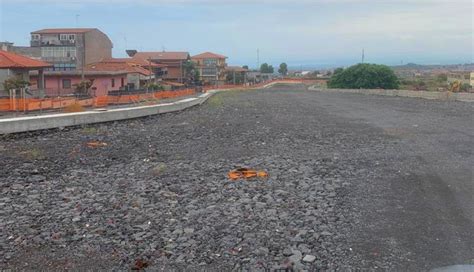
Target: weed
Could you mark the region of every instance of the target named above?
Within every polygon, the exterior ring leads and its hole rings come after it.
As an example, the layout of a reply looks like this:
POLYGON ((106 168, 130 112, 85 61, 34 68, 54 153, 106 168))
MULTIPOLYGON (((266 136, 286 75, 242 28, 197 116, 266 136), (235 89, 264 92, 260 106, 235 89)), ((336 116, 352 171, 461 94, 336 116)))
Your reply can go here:
POLYGON ((87 135, 98 134, 100 130, 95 127, 85 127, 82 129, 82 133, 87 135))
POLYGON ((77 103, 75 103, 70 105, 69 105, 64 108, 63 111, 69 113, 79 112, 83 112, 84 111, 84 107, 81 105, 77 103))
POLYGON ((31 160, 39 160, 45 157, 44 156, 43 152, 40 149, 36 148, 31 148, 33 149, 26 150, 19 153, 19 154, 23 155, 26 159, 31 160))
POLYGON ((159 164, 151 169, 151 174, 155 176, 159 176, 160 175, 166 171, 166 164, 162 163, 159 164))
POLYGON ((223 104, 222 96, 219 94, 213 96, 208 100, 208 104, 212 107, 219 107, 223 106, 224 102, 223 104))

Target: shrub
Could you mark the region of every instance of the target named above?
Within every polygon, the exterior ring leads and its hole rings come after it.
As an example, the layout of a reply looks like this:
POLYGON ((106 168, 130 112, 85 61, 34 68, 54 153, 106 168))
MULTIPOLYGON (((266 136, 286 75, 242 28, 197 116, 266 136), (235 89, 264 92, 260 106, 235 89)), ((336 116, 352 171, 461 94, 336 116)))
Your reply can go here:
POLYGON ((393 71, 388 66, 373 64, 357 64, 341 71, 340 70, 332 76, 328 83, 329 88, 358 89, 362 88, 367 89, 383 88, 384 89, 399 89, 399 80, 393 71))

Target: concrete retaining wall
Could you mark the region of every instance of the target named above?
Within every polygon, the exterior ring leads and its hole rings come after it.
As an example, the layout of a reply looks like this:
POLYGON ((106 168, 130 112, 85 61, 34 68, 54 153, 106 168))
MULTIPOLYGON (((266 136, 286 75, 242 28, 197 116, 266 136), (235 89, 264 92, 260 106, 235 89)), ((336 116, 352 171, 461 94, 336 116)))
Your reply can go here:
POLYGON ((163 113, 167 113, 179 111, 204 103, 213 93, 206 93, 194 98, 184 99, 176 102, 156 105, 125 108, 113 109, 102 111, 91 111, 76 113, 53 114, 30 117, 21 117, 4 119, 0 119, 0 134, 5 134, 39 130, 56 128, 89 124, 108 122, 135 118, 153 115, 163 113))
POLYGON ((463 93, 441 92, 420 91, 404 90, 389 90, 367 89, 323 89, 312 86, 308 90, 319 91, 335 92, 350 93, 356 93, 372 95, 396 96, 405 97, 422 98, 426 99, 439 100, 453 101, 474 102, 474 93, 463 93))

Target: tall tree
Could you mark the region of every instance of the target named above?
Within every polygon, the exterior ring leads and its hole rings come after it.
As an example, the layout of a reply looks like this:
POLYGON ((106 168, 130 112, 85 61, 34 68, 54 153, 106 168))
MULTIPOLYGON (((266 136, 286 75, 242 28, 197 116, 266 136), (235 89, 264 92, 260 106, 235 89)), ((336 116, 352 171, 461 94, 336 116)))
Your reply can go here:
POLYGON ((286 63, 281 63, 279 67, 279 70, 278 71, 281 75, 286 76, 288 73, 288 67, 286 63))
POLYGON ((243 69, 245 69, 249 70, 249 66, 247 65, 242 66, 243 69))

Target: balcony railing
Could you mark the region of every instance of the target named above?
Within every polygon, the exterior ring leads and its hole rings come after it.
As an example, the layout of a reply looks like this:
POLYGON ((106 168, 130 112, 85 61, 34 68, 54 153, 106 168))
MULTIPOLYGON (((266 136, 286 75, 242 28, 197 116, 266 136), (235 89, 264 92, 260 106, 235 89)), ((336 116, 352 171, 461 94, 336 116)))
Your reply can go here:
POLYGON ((74 46, 76 45, 76 41, 74 40, 51 40, 47 41, 35 40, 31 40, 30 44, 31 44, 32 47, 45 46, 74 46))

